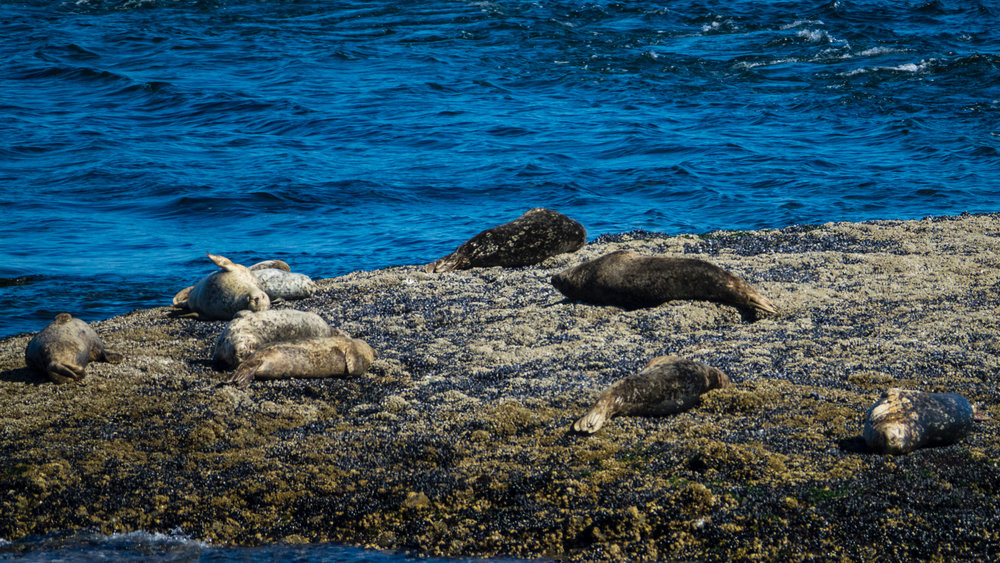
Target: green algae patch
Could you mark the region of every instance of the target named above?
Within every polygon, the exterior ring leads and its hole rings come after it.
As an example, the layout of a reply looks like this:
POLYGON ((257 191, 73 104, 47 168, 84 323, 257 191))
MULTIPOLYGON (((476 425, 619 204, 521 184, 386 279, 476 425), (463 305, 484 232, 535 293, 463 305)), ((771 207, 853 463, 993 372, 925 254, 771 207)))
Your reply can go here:
POLYGON ((366 375, 344 379, 256 381, 244 390, 220 384, 227 375, 212 368, 211 349, 226 323, 173 318, 167 308, 139 311, 92 324, 109 348, 127 356, 122 364, 91 363, 81 383, 58 386, 25 368, 23 355, 29 336, 0 339, 0 539, 86 528, 104 533, 175 530, 217 544, 334 542, 442 556, 506 556, 576 560, 976 559, 1000 545, 1000 419, 994 375, 1000 370, 1000 319, 996 314, 996 288, 1000 282, 1000 218, 986 215, 670 237, 638 233, 610 236, 531 268, 491 268, 431 275, 411 265, 321 280, 316 296, 282 305, 314 312, 376 349, 377 360, 366 375), (560 270, 620 249, 704 258, 741 276, 777 304, 780 314, 749 324, 726 305, 684 301, 633 311, 566 301, 548 282, 560 270), (962 393, 988 416, 960 443, 896 457, 868 454, 860 437, 865 410, 891 386, 962 393), (733 385, 707 393, 688 411, 664 418, 613 417, 591 437, 570 430, 605 388, 663 354, 677 354, 715 366, 729 375, 733 385))

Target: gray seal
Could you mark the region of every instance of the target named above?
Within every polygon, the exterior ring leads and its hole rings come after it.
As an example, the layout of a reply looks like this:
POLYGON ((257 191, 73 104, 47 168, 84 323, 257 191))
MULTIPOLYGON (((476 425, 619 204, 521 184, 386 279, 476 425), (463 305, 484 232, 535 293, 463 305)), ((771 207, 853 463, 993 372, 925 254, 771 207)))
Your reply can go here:
POLYGON ((586 230, 580 223, 558 212, 543 208, 534 208, 512 221, 481 232, 461 245, 452 253, 426 266, 426 272, 443 272, 481 267, 517 267, 534 265, 552 256, 579 250, 586 243, 586 230))
POLYGON ((275 343, 318 337, 328 337, 340 332, 329 326, 325 320, 316 313, 287 309, 272 309, 260 312, 240 311, 227 326, 216 342, 213 353, 215 364, 223 368, 232 368, 237 366, 255 353, 260 348, 275 343))
POLYGON ((701 363, 675 356, 660 356, 652 360, 638 373, 623 378, 604 391, 588 412, 572 426, 575 431, 590 434, 597 432, 609 418, 616 415, 637 416, 664 416, 681 412, 690 408, 697 403, 701 395, 710 390, 723 387, 730 383, 728 376, 719 370, 701 363))
POLYGON ((322 378, 340 376, 355 376, 363 374, 374 361, 375 354, 369 345, 362 340, 343 336, 334 336, 325 338, 314 338, 282 343, 273 344, 259 350, 237 368, 226 382, 245 388, 253 379, 314 378, 322 378))
POLYGON ((918 448, 949 445, 965 437, 972 430, 976 413, 974 408, 964 396, 953 393, 932 393, 891 387, 868 411, 865 418, 863 437, 870 450, 880 453, 897 455, 909 453, 918 448))
POLYGON ((207 254, 210 260, 218 266, 221 270, 203 278, 193 286, 183 289, 174 296, 173 303, 176 307, 191 311, 184 316, 192 316, 202 320, 230 320, 240 310, 260 311, 267 310, 270 306, 270 299, 257 280, 247 267, 237 264, 222 256, 207 254))
POLYGON ((760 313, 777 313, 773 304, 743 280, 704 260, 661 256, 641 256, 631 251, 623 250, 610 253, 552 276, 551 283, 568 299, 595 304, 612 305, 630 309, 653 307, 670 300, 706 300, 735 306, 746 320, 755 320, 760 313))
POLYGON ((123 359, 123 355, 106 350, 100 337, 85 321, 73 318, 69 313, 61 313, 56 316, 54 321, 33 337, 26 347, 25 355, 26 363, 35 370, 48 376, 50 380, 58 384, 81 380, 85 377, 85 368, 90 361, 100 361, 119 364, 123 359))
POLYGON ((316 285, 310 277, 304 274, 291 272, 276 268, 267 268, 257 269, 251 268, 251 272, 272 302, 280 300, 296 300, 311 297, 316 289, 316 285))

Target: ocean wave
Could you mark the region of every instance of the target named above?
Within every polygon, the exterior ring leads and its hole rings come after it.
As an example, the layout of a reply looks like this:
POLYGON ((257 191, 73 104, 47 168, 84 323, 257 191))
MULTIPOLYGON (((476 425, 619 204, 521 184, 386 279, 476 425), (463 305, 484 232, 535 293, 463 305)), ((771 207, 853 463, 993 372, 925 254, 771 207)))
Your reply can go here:
POLYGON ((1000 55, 978 53, 954 58, 933 58, 923 59, 917 62, 906 62, 895 65, 859 68, 843 73, 844 76, 854 76, 868 74, 880 74, 884 75, 903 74, 924 74, 942 76, 954 75, 964 82, 969 81, 971 87, 975 78, 980 77, 994 76, 1000 69, 1000 55))
POLYGON ((18 327, 52 303, 111 314, 146 304, 162 304, 162 299, 132 300, 142 287, 116 283, 143 263, 143 281, 167 295, 205 270, 204 251, 240 254, 300 252, 314 270, 327 274, 429 260, 492 224, 509 221, 533 206, 557 207, 597 233, 637 229, 674 232, 990 210, 982 195, 995 175, 998 59, 992 41, 997 16, 979 4, 844 2, 789 8, 790 4, 678 2, 662 6, 620 2, 355 2, 69 1, 28 0, 0 7, 0 55, 10 63, 0 70, 5 97, 0 106, 0 171, 7 278, 29 275, 80 276, 6 288, 7 293, 38 295, 9 303, 1 327, 18 327))

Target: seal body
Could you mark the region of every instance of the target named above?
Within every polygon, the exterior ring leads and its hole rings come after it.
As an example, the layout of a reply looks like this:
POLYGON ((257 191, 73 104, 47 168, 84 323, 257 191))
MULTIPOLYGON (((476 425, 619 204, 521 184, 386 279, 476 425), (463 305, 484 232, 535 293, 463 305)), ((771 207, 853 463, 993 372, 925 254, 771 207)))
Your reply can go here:
POLYGON ((191 310, 190 315, 202 320, 230 320, 240 310, 261 311, 270 308, 270 299, 250 270, 246 267, 232 262, 225 257, 209 254, 208 256, 221 270, 203 278, 193 286, 180 291, 173 299, 173 305, 191 310))
POLYGON ((591 409, 573 425, 573 429, 578 432, 592 434, 598 431, 610 417, 617 415, 640 416, 664 416, 684 411, 695 405, 702 394, 712 389, 724 387, 731 382, 722 371, 704 364, 675 356, 660 356, 652 360, 638 373, 625 377, 604 391, 591 409))
POLYGON ((461 245, 452 253, 426 266, 426 272, 443 272, 480 267, 502 266, 507 267, 518 267, 536 264, 552 256, 578 250, 586 243, 586 230, 580 223, 558 212, 543 208, 533 208, 513 221, 481 232, 461 245))
POLYGON ((922 447, 947 445, 956 442, 966 436, 972 429, 976 411, 968 400, 959 394, 949 393, 933 393, 895 388, 891 388, 868 410, 864 424, 863 437, 871 451, 888 454, 905 454, 922 447))
POLYGON ((660 256, 642 256, 630 251, 623 250, 614 252, 564 271, 552 277, 552 284, 569 299, 595 304, 614 305, 629 309, 652 307, 671 300, 705 300, 723 303, 737 307, 745 319, 754 320, 761 313, 776 313, 773 304, 743 280, 706 261, 695 259, 660 256))
POLYGON ((251 269, 252 274, 272 302, 279 300, 294 300, 308 298, 315 292, 316 286, 312 279, 304 274, 294 273, 276 268, 264 268, 262 269, 251 269))
POLYGON ((328 337, 334 335, 337 331, 329 326, 325 320, 316 313, 285 309, 271 309, 259 312, 245 311, 238 312, 217 340, 213 353, 213 359, 218 366, 225 368, 237 367, 259 349, 273 343, 320 337, 328 337))
POLYGON ((101 339, 87 323, 66 313, 61 313, 47 326, 30 340, 26 348, 25 355, 26 363, 35 370, 47 375, 55 384, 84 379, 86 365, 93 360, 114 363, 122 362, 123 356, 106 350, 101 339))
POLYGON ((259 350, 237 368, 227 382, 245 388, 253 379, 312 378, 321 378, 337 376, 354 376, 364 374, 374 361, 374 352, 365 341, 344 336, 334 336, 325 338, 314 338, 282 343, 273 344, 259 350))

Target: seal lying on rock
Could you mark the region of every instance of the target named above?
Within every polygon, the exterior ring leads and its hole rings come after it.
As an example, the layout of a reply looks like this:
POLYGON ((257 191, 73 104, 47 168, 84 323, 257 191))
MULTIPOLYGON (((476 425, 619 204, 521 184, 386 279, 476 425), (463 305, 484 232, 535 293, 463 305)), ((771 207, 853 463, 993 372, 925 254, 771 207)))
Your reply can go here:
POLYGON ((292 273, 281 269, 271 268, 255 269, 251 268, 251 272, 267 295, 272 301, 283 300, 295 300, 311 297, 315 291, 316 285, 310 277, 299 273, 292 273))
POLYGON ((922 447, 939 446, 951 444, 963 438, 971 431, 976 414, 974 408, 966 398, 956 393, 931 393, 891 387, 867 412, 863 433, 864 440, 872 451, 889 454, 905 454, 922 447))
POLYGON ((273 344, 259 350, 237 368, 227 382, 244 388, 254 379, 309 378, 320 378, 349 375, 354 376, 363 374, 374 361, 374 352, 365 341, 344 336, 334 336, 325 338, 314 338, 284 343, 273 344))
POLYGON ((490 267, 494 266, 515 267, 533 265, 558 254, 577 251, 586 243, 586 230, 580 223, 555 211, 543 208, 533 208, 513 221, 481 232, 460 246, 452 253, 426 266, 426 272, 443 272, 480 267, 490 267))
POLYGON ((246 267, 232 262, 225 257, 206 254, 221 270, 203 278, 193 286, 183 289, 174 296, 173 304, 182 309, 187 309, 192 312, 183 316, 192 316, 202 320, 230 320, 240 310, 261 311, 270 308, 270 299, 250 270, 246 267))
POLYGON ((689 299, 714 301, 737 307, 745 319, 754 320, 759 313, 776 313, 773 304, 741 279, 704 260, 658 256, 641 256, 631 251, 623 250, 614 252, 564 271, 552 277, 552 284, 568 298, 589 303, 619 306, 628 309, 652 307, 668 301, 689 299))
POLYGON ((701 395, 709 390, 724 387, 730 383, 729 377, 719 370, 701 363, 675 356, 660 356, 652 360, 638 373, 625 377, 604 391, 591 409, 572 426, 575 431, 592 434, 598 431, 609 418, 618 414, 634 416, 663 416, 684 411, 697 403, 701 395))
POLYGON ((213 353, 213 359, 218 366, 225 368, 236 367, 261 348, 270 344, 319 337, 328 337, 340 332, 329 326, 325 320, 316 313, 287 309, 275 309, 258 312, 246 311, 238 312, 217 340, 213 353))
POLYGON ((86 365, 91 361, 102 361, 112 363, 120 363, 123 359, 122 355, 106 350, 101 339, 87 323, 79 319, 72 318, 69 313, 62 313, 56 316, 55 320, 34 336, 28 344, 25 353, 26 364, 36 370, 47 375, 55 384, 84 379, 86 365))

